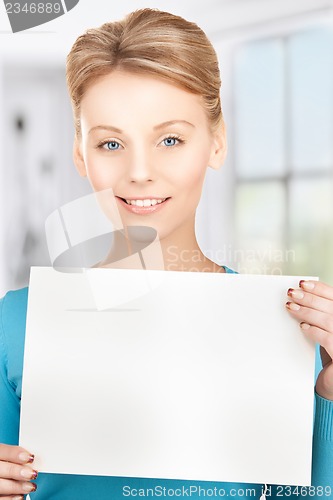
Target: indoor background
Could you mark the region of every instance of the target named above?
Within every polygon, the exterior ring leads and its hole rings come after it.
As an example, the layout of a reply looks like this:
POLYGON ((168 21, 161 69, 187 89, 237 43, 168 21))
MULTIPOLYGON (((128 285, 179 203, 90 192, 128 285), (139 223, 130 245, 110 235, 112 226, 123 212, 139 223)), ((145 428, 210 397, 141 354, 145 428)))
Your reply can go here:
POLYGON ((218 172, 209 169, 197 216, 197 231, 199 244, 210 259, 245 273, 319 276, 322 281, 333 283, 333 0, 209 0, 155 1, 122 0, 121 5, 105 0, 80 0, 79 4, 67 14, 47 24, 25 32, 12 34, 2 1, 0 8, 0 294, 28 284, 30 265, 50 265, 44 233, 44 221, 51 212, 65 203, 90 192, 88 181, 77 174, 72 159, 73 126, 70 106, 65 84, 65 57, 76 37, 86 29, 116 19, 137 8, 154 7, 174 13, 196 22, 206 31, 218 53, 222 78, 222 105, 227 127, 229 149, 227 162, 218 172))

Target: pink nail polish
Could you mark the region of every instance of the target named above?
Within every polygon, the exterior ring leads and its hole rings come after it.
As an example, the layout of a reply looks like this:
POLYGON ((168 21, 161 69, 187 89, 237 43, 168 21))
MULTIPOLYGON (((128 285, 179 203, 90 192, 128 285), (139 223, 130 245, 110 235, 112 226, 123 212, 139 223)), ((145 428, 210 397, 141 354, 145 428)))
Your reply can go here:
POLYGON ((38 475, 38 471, 34 470, 33 471, 31 479, 34 480, 36 479, 38 475))
POLYGON ((301 307, 297 304, 293 302, 287 302, 286 305, 287 308, 294 311, 298 311, 300 308, 301 307))
POLYGON ((35 457, 34 456, 33 454, 25 453, 27 452, 22 452, 21 454, 20 452, 19 459, 23 462, 27 463, 31 463, 33 462, 35 457))
POLYGON ((314 288, 315 284, 313 282, 302 280, 300 280, 299 285, 302 288, 306 290, 312 290, 314 288))

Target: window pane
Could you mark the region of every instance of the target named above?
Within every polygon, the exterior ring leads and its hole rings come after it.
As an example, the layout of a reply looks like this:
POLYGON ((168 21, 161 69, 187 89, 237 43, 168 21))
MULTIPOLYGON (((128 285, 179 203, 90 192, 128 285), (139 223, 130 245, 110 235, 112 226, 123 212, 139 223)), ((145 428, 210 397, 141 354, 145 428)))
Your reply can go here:
POLYGON ((290 87, 291 131, 290 139, 292 169, 297 170, 330 169, 333 165, 333 30, 326 28, 308 31, 291 37, 288 44, 289 48, 290 87))
POLYGON ((290 199, 290 238, 291 246, 295 251, 296 257, 295 262, 292 267, 292 274, 299 274, 318 275, 321 279, 329 282, 333 282, 333 182, 329 177, 321 179, 308 179, 291 182, 290 199))
POLYGON ((234 255, 238 271, 244 273, 271 274, 284 274, 284 265, 287 258, 283 249, 285 214, 285 192, 283 184, 278 182, 257 182, 253 183, 243 183, 238 186, 236 194, 236 213, 237 243, 234 255))
POLYGON ((277 175, 285 172, 284 149, 284 52, 282 40, 275 40, 252 43, 241 49, 236 57, 235 72, 235 154, 237 172, 239 176, 250 176, 277 175))

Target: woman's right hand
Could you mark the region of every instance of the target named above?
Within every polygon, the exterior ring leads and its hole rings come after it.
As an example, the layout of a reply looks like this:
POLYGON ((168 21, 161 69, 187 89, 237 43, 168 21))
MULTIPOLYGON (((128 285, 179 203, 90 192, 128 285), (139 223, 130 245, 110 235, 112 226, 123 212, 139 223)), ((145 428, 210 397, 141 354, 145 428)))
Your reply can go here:
POLYGON ((36 479, 38 472, 33 469, 30 465, 34 461, 34 456, 26 450, 19 446, 0 444, 0 499, 5 500, 23 500, 23 496, 36 490, 37 485, 29 481, 36 479))

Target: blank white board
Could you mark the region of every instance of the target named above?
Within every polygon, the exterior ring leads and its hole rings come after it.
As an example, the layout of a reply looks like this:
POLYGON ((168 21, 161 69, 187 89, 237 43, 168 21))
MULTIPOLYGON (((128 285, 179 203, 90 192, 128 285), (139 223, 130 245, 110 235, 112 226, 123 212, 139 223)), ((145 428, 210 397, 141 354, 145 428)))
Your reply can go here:
POLYGON ((33 267, 31 271, 28 305, 20 429, 20 444, 36 454, 35 467, 41 472, 216 481, 304 485, 311 485, 311 459, 314 387, 314 346, 304 336, 296 321, 285 309, 288 287, 298 288, 299 276, 239 275, 235 274, 115 269, 90 269, 88 274, 60 273, 51 268, 33 267), (99 287, 99 297, 112 292, 116 298, 117 287, 124 295, 124 283, 128 289, 129 300, 121 299, 121 305, 97 310, 92 291, 99 287), (154 286, 150 292, 145 287, 142 295, 131 293, 131 282, 146 282, 147 276, 154 286))

